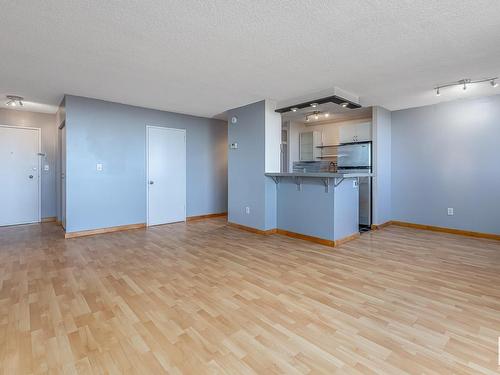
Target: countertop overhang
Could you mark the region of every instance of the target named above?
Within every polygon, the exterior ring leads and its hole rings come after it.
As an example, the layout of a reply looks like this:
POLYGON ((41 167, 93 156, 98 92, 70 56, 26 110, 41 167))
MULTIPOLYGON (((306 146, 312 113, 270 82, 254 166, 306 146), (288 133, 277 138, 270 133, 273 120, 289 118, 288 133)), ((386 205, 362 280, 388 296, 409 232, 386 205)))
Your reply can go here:
POLYGON ((300 172, 296 172, 290 173, 286 172, 284 173, 265 173, 266 176, 271 177, 294 177, 317 178, 349 178, 368 177, 372 177, 375 175, 372 173, 342 173, 320 172, 314 173, 300 172))

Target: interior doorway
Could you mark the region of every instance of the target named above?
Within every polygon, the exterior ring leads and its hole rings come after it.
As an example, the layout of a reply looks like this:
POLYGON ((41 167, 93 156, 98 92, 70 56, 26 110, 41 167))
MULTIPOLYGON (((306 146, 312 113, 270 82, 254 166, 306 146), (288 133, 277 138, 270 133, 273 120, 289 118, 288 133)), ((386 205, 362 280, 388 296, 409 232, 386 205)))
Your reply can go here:
POLYGON ((156 225, 184 221, 186 220, 186 131, 183 129, 176 129, 152 126, 147 126, 147 179, 146 183, 147 195, 147 225, 156 225))

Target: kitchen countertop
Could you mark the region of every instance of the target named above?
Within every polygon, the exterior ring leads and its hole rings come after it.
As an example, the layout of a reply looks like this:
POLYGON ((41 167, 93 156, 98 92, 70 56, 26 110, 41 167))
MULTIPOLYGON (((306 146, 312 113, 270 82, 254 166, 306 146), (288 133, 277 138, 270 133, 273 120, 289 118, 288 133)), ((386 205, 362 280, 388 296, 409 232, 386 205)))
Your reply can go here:
POLYGON ((308 173, 300 172, 296 172, 290 173, 286 172, 284 173, 265 173, 266 176, 271 177, 297 177, 320 178, 347 178, 368 177, 372 177, 375 175, 372 173, 340 173, 322 172, 308 173))

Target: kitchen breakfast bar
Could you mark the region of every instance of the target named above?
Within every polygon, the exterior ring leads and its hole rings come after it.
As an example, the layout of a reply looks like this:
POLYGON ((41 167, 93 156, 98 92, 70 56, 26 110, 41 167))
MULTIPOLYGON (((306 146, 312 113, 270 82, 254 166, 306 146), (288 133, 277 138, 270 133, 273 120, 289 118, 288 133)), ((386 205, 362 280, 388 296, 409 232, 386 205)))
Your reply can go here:
POLYGON ((372 177, 372 173, 315 173, 265 173, 267 177, 273 180, 276 186, 277 202, 277 232, 291 236, 310 240, 332 246, 342 243, 359 235, 359 177, 372 177))

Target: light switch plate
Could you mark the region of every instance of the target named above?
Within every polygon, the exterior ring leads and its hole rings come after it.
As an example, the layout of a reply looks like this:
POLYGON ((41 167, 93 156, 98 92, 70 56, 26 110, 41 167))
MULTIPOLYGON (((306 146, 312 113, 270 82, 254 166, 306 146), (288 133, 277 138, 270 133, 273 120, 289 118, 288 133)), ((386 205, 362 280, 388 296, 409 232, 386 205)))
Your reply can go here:
POLYGON ((454 214, 454 208, 447 208, 447 215, 449 216, 453 216, 454 214))
POLYGON ((44 171, 49 171, 49 165, 47 164, 45 165, 44 166, 44 171))
POLYGON ((231 143, 230 146, 231 149, 238 149, 238 143, 234 142, 236 143, 231 143))
POLYGON ((96 170, 98 171, 102 171, 103 169, 103 164, 99 163, 97 163, 96 166, 96 170))

